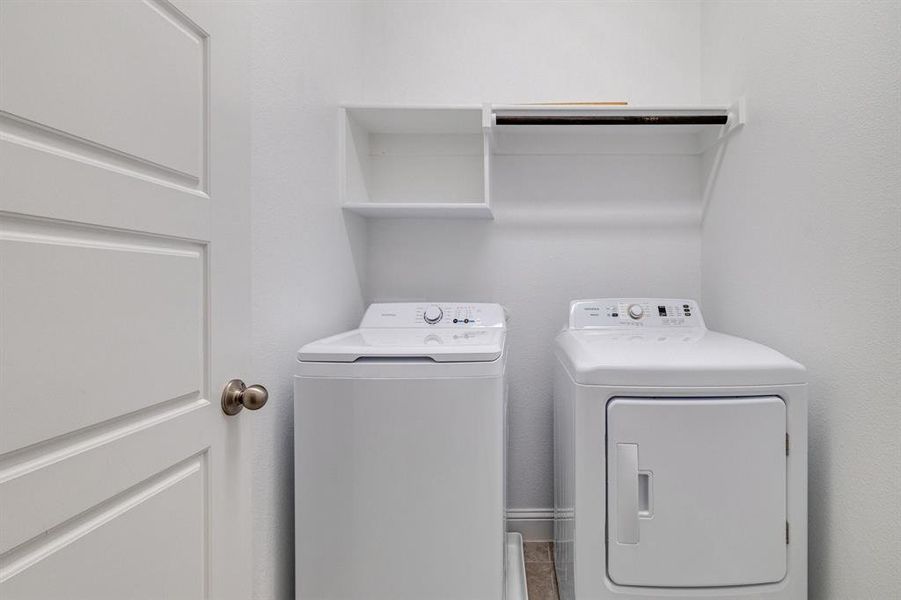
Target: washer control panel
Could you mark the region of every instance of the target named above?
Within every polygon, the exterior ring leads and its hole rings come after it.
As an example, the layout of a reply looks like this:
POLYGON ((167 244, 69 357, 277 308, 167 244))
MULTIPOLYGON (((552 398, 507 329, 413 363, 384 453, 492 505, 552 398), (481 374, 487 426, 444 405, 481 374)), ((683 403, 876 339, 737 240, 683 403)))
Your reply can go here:
POLYGON ((696 302, 688 299, 636 298, 604 298, 606 299, 578 300, 571 302, 569 325, 569 329, 580 329, 604 327, 630 328, 653 327, 706 327, 696 302))
POLYGON ((426 303, 376 303, 369 306, 361 322, 360 328, 426 328, 431 327, 454 328, 492 327, 505 327, 506 320, 503 307, 497 304, 481 303, 434 302, 426 303))

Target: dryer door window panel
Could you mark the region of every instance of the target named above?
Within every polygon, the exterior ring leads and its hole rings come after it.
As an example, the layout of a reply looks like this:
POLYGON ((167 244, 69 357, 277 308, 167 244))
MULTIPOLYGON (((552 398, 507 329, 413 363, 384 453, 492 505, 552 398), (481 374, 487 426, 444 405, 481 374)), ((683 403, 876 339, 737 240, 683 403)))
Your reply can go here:
POLYGON ((608 576, 618 585, 661 587, 712 587, 759 584, 781 581, 786 574, 786 458, 785 454, 786 406, 779 397, 685 399, 665 398, 615 398, 607 404, 607 436, 608 576))

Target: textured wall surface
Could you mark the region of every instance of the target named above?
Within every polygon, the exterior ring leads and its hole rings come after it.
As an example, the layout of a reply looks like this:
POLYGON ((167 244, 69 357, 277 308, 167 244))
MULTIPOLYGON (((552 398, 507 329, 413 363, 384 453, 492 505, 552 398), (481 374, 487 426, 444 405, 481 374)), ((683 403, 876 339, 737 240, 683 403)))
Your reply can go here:
POLYGON ((901 593, 901 516, 901 466, 901 330, 897 307, 901 306, 901 88, 901 3, 770 3, 707 3, 701 13, 704 99, 712 102, 747 94, 750 121, 730 142, 703 230, 703 302, 709 326, 771 345, 808 366, 810 382, 809 528, 810 599, 897 599, 901 593))
MULTIPOLYGON (((568 303, 573 298, 623 295, 696 297, 700 289, 698 227, 673 226, 658 212, 697 204, 698 164, 694 157, 504 157, 496 159, 495 222, 383 220, 369 224, 366 301, 421 299, 496 301, 510 308, 510 442, 508 464, 508 508, 548 510, 553 508, 552 339, 567 317, 568 303), (627 216, 610 221, 614 213, 627 216)), ((464 103, 623 99, 638 104, 698 102, 699 90, 699 6, 695 3, 502 3, 372 3, 365 5, 364 97, 349 100, 391 103, 464 103)))
POLYGON ((499 301, 511 308, 511 420, 509 505, 522 510, 552 507, 551 342, 571 298, 604 295, 700 295, 710 326, 768 343, 806 364, 811 374, 811 599, 893 598, 901 587, 899 579, 899 390, 901 375, 899 319, 890 311, 901 303, 899 85, 899 3, 445 2, 418 3, 266 2, 255 5, 253 58, 253 338, 254 372, 244 378, 265 383, 272 393, 270 405, 256 415, 254 503, 256 598, 288 599, 293 591, 293 472, 291 379, 295 349, 311 339, 353 327, 366 301, 436 298, 499 301), (494 199, 497 221, 364 221, 342 215, 337 197, 335 105, 339 102, 456 103, 622 99, 638 104, 732 101, 740 93, 748 96, 752 120, 729 144, 703 233, 696 227, 674 225, 667 216, 697 202, 696 158, 597 157, 580 160, 501 156, 494 165, 503 190, 494 199), (857 316, 871 300, 879 316, 857 316))
POLYGON ((546 1, 513 2, 493 1, 394 2, 373 1, 364 3, 365 52, 363 56, 364 100, 370 102, 477 103, 484 102, 507 103, 542 101, 627 100, 633 104, 692 103, 699 99, 699 3, 661 0, 641 2, 546 1))
POLYGON ((366 241, 360 221, 345 221, 338 206, 336 161, 337 145, 336 103, 359 85, 360 32, 357 6, 340 3, 265 2, 254 7, 252 72, 253 132, 253 282, 236 282, 236 286, 253 284, 253 373, 242 376, 248 382, 263 382, 271 392, 268 405, 259 412, 242 416, 255 422, 254 472, 254 598, 283 599, 294 597, 293 423, 293 379, 295 351, 306 342, 356 325, 362 310, 360 285, 352 256, 355 245, 366 241))

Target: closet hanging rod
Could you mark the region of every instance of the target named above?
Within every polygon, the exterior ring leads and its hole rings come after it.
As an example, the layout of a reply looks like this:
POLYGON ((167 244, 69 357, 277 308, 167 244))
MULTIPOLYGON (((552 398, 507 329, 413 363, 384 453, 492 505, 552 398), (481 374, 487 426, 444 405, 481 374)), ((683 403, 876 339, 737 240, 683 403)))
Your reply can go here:
POLYGON ((572 115, 495 115, 495 121, 497 126, 506 125, 723 125, 727 123, 728 115, 572 115))

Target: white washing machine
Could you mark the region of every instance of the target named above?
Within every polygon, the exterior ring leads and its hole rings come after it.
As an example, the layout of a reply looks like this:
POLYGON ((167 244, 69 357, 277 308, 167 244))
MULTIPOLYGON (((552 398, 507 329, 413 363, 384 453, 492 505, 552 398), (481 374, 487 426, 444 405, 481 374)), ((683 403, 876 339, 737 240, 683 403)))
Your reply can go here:
POLYGON ((785 356, 760 344, 707 330, 696 302, 678 299, 597 299, 572 301, 568 327, 556 338, 555 410, 555 555, 561 600, 639 600, 685 598, 801 600, 807 598, 807 396, 805 368, 785 356))
POLYGON ((407 600, 442 599, 501 600, 505 594, 505 497, 506 333, 504 309, 496 304, 460 303, 395 303, 370 305, 357 329, 301 347, 295 384, 296 596, 304 600, 407 600))

